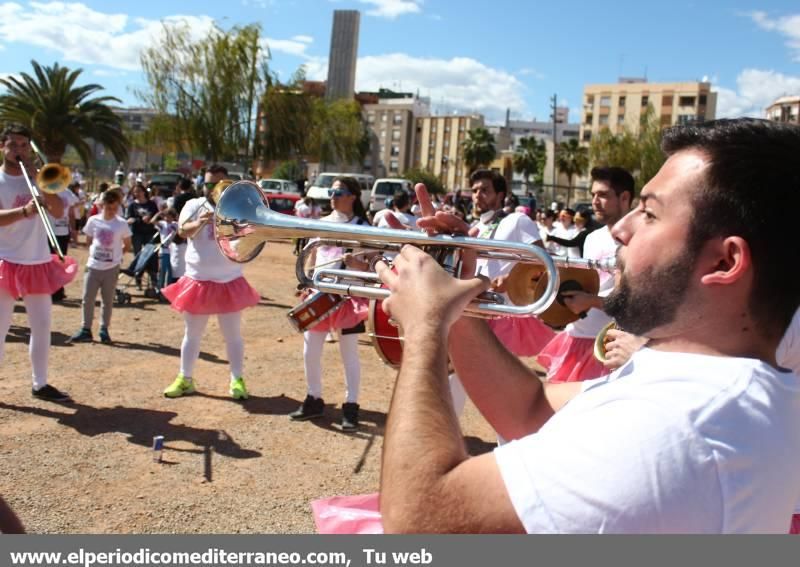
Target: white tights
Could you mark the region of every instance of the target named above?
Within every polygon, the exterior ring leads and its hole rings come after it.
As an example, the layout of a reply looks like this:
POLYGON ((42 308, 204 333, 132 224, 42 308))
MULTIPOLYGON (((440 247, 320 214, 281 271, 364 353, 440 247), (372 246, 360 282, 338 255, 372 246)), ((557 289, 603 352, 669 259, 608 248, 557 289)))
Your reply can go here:
MULTIPOLYGON (((23 299, 26 309, 30 331, 29 355, 31 359, 33 388, 37 390, 47 384, 49 347, 51 342, 51 308, 52 304, 50 295, 38 294, 25 296, 23 299)), ((0 344, 0 361, 2 361, 4 354, 5 339, 9 331, 13 314, 15 299, 4 290, 0 290, 0 331, 4 340, 0 344)))
MULTIPOLYGON (((326 333, 308 331, 304 333, 304 365, 308 394, 316 398, 322 398, 322 367, 321 362, 326 333)), ((346 390, 346 403, 357 403, 360 385, 360 362, 358 354, 358 334, 350 334, 344 335, 340 334, 339 341, 339 348, 345 372, 346 390)))
MULTIPOLYGON (((181 373, 187 378, 192 378, 195 364, 199 356, 202 337, 211 315, 198 315, 184 312, 185 328, 185 335, 181 347, 181 373)), ((241 312, 217 314, 218 323, 226 344, 226 349, 230 367, 231 379, 241 377, 243 373, 244 345, 240 330, 241 312)))

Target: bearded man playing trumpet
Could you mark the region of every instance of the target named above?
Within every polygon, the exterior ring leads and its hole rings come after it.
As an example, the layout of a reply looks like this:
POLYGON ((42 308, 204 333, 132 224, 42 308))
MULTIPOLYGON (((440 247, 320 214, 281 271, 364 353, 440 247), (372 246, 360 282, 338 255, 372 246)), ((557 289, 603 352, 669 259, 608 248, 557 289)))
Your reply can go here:
MULTIPOLYGON (((777 365, 776 350, 800 302, 800 287, 787 275, 785 251, 773 243, 789 241, 794 229, 789 223, 766 223, 778 201, 790 209, 800 208, 800 172, 793 163, 800 150, 800 127, 761 120, 739 118, 666 129, 661 145, 669 159, 642 191, 639 205, 615 224, 611 234, 618 243, 616 288, 604 302, 604 310, 626 329, 651 341, 611 375, 580 383, 543 383, 499 343, 483 320, 461 316, 466 305, 489 286, 487 279, 453 279, 427 255, 409 246, 404 247, 391 269, 379 261, 377 271, 392 293, 382 306, 405 330, 406 347, 414 356, 404 357, 387 419, 381 477, 381 511, 386 532, 701 533, 786 533, 800 489, 800 378, 777 365), (511 442, 486 455, 469 458, 447 391, 447 351, 469 395, 496 431, 511 442)), ((440 232, 453 224, 427 205, 419 226, 440 232)))
POLYGON ((63 215, 64 203, 56 193, 40 192, 39 203, 34 202, 34 189, 26 175, 32 158, 31 132, 21 125, 7 125, 0 134, 0 144, 3 154, 3 164, 0 168, 0 333, 4 339, 0 346, 0 361, 4 353, 4 342, 12 320, 14 303, 19 297, 24 301, 30 328, 29 352, 32 368, 32 393, 35 398, 57 402, 70 401, 69 395, 48 384, 48 371, 52 301, 50 295, 73 280, 77 272, 77 265, 73 258, 66 257, 62 260, 56 255, 51 255, 48 245, 48 235, 54 237, 47 213, 58 219, 63 215))

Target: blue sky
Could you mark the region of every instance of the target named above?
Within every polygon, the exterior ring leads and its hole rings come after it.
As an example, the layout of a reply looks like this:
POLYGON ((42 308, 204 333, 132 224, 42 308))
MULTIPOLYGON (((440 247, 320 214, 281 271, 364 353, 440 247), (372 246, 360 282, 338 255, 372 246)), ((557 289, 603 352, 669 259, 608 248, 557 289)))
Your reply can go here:
POLYGON ((31 58, 48 65, 56 62, 85 69, 85 81, 99 83, 129 106, 138 104, 132 89, 145 87, 138 65, 138 52, 160 28, 161 19, 187 19, 199 36, 215 20, 222 26, 260 22, 272 53, 271 67, 284 77, 305 63, 310 78, 325 79, 333 9, 357 9, 362 11, 357 88, 370 91, 380 86, 420 92, 442 111, 475 111, 484 113, 491 123, 500 121, 509 107, 513 117, 547 119, 550 96, 554 93, 571 108, 570 121, 577 121, 584 84, 615 82, 619 76, 647 76, 651 82, 710 79, 719 94, 719 116, 759 115, 775 97, 790 93, 800 94, 800 3, 787 1, 679 0, 672 2, 515 1, 397 0, 245 0, 176 2, 87 0, 81 3, 19 0, 0 4, 0 75, 29 71, 31 58))

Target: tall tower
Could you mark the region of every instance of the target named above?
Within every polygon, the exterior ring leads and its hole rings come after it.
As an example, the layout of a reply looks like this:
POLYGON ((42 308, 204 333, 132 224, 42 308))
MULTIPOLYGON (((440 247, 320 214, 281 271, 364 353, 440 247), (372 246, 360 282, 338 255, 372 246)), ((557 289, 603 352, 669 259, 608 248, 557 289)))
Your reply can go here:
POLYGON ((355 10, 335 10, 334 14, 329 57, 329 64, 327 80, 326 99, 331 100, 344 98, 353 99, 355 90, 355 79, 360 21, 360 13, 355 10))

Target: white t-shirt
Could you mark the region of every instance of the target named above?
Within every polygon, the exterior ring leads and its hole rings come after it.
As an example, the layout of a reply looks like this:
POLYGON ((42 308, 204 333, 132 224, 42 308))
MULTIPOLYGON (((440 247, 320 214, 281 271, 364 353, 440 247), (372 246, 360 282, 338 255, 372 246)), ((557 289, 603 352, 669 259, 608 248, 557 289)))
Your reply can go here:
MULTIPOLYGON (((49 262, 51 258, 46 234, 43 223, 36 212, 28 217, 0 228, 0 258, 13 263, 28 265, 40 264, 49 262)), ((0 209, 12 209, 24 206, 31 200, 32 196, 23 176, 11 176, 0 170, 0 209)))
MULTIPOLYGON (((243 269, 241 265, 230 260, 223 255, 214 239, 213 227, 213 220, 211 220, 193 237, 188 240, 185 256, 186 269, 185 275, 197 281, 213 281, 219 283, 225 283, 235 280, 243 275, 243 269)), ((205 197, 188 200, 181 212, 179 222, 181 226, 189 220, 196 220, 203 211, 212 210, 205 197)))
POLYGON ((59 219, 54 217, 48 213, 56 236, 66 236, 70 234, 70 207, 71 207, 79 202, 78 198, 71 190, 65 190, 58 194, 62 201, 64 206, 64 210, 62 215, 59 219))
POLYGON ((416 221, 417 223, 417 217, 409 213, 400 212, 387 209, 382 210, 377 212, 373 220, 374 227, 383 228, 391 228, 385 217, 391 212, 400 223, 409 228, 416 230, 417 228, 416 221))
POLYGON ((800 382, 793 373, 780 372, 759 360, 663 352, 644 348, 612 375, 583 383, 583 391, 557 413, 536 433, 498 448, 494 454, 513 505, 527 532, 535 533, 786 533, 800 492, 800 382))
MULTIPOLYGON (((567 229, 561 224, 557 225, 554 225, 554 229, 551 233, 551 235, 559 238, 570 240, 574 238, 578 235, 579 231, 576 225, 572 223, 567 229)), ((566 247, 552 242, 555 251, 553 253, 557 255, 565 255, 571 258, 580 258, 580 251, 578 247, 566 247)))
MULTIPOLYGON (((538 228, 534 221, 524 214, 520 213, 512 213, 504 217, 496 228, 493 222, 494 214, 490 212, 481 215, 479 222, 474 226, 478 228, 478 238, 509 241, 529 245, 541 239, 538 228)), ((478 260, 476 273, 487 276, 491 280, 509 273, 516 262, 495 260, 478 260)))
POLYGON ((160 241, 162 244, 160 254, 169 254, 169 246, 172 237, 178 230, 178 224, 175 222, 171 222, 164 220, 158 220, 156 224, 160 237, 160 241))
POLYGON ((185 256, 187 245, 185 242, 177 245, 174 241, 169 244, 169 251, 171 272, 171 276, 176 279, 182 277, 185 273, 185 256))
POLYGON ((83 229, 84 234, 92 238, 87 264, 89 268, 100 270, 107 270, 113 268, 121 263, 123 255, 123 240, 132 236, 129 224, 122 218, 117 216, 110 220, 106 220, 101 213, 90 217, 83 229))
POLYGON ((778 347, 776 356, 777 362, 780 366, 791 370, 800 376, 800 308, 798 308, 778 347))
MULTIPOLYGON (((584 248, 584 258, 598 260, 615 257, 618 244, 614 240, 608 227, 604 227, 590 233, 585 239, 584 248)), ((605 314, 602 310, 591 308, 583 319, 579 319, 566 327, 566 331, 573 337, 594 339, 604 326, 611 322, 612 318, 605 314)), ((614 278, 613 273, 599 271, 600 286, 598 295, 602 297, 609 295, 614 288, 614 278)))
POLYGON ((312 207, 307 204, 300 199, 295 207, 296 216, 303 218, 311 218, 312 214, 312 207))

